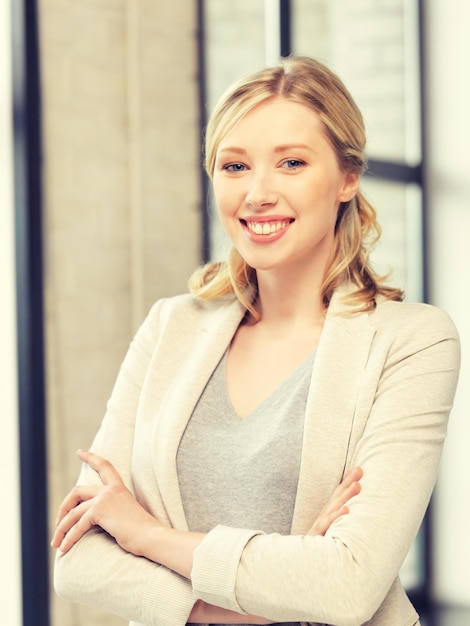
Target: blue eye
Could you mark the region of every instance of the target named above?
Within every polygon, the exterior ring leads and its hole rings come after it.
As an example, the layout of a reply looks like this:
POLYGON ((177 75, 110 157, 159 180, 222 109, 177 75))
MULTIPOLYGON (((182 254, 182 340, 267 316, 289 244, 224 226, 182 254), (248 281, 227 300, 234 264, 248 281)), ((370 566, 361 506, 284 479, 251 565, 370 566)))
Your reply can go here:
POLYGON ((237 173, 243 171, 247 168, 241 163, 229 163, 231 164, 224 165, 223 168, 224 170, 237 173))
POLYGON ((281 165, 281 167, 288 169, 296 169, 305 165, 305 162, 299 159, 295 159, 291 158, 293 159, 288 159, 284 161, 281 165))

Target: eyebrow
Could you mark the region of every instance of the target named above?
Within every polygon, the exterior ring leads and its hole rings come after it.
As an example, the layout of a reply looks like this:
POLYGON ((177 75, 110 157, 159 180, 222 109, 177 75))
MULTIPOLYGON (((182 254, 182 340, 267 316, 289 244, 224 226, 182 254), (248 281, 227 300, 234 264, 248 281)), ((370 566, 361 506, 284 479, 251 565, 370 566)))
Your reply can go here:
MULTIPOLYGON (((300 143, 293 144, 283 144, 275 147, 273 152, 278 153, 287 152, 292 149, 301 149, 313 152, 313 148, 306 144, 300 143)), ((248 152, 244 149, 236 146, 228 146, 220 149, 221 153, 227 152, 239 154, 245 154, 248 152)))
POLYGON ((306 150, 310 152, 314 152, 313 151, 312 147, 306 144, 300 143, 296 143, 294 144, 288 144, 276 146, 274 150, 276 153, 287 152, 292 149, 301 149, 306 150))
POLYGON ((227 152, 241 154, 246 154, 246 150, 245 149, 233 146, 227 146, 229 147, 225 147, 218 150, 218 152, 227 152))

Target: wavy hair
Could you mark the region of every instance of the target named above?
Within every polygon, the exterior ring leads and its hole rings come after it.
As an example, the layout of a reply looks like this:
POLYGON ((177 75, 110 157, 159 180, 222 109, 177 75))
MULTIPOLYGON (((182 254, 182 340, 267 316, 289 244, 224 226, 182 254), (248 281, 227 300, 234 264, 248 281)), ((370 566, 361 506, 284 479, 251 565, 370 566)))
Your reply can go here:
MULTIPOLYGON (((282 59, 279 65, 256 72, 233 84, 220 98, 207 125, 205 140, 205 165, 208 176, 212 178, 217 150, 221 140, 234 125, 254 107, 270 98, 279 97, 306 106, 318 115, 335 152, 340 169, 345 173, 363 174, 367 167, 365 152, 366 137, 362 115, 352 97, 338 76, 321 63, 308 57, 290 56, 282 59)), ((321 293, 323 304, 327 309, 334 290, 346 279, 358 287, 346 297, 354 311, 371 310, 375 308, 377 295, 392 300, 403 300, 403 291, 385 284, 386 276, 379 276, 371 266, 369 256, 381 233, 375 210, 359 190, 351 200, 340 204, 335 227, 334 249, 322 283, 321 293)), ((256 322, 262 317, 257 304, 257 282, 256 271, 246 263, 233 246, 226 261, 206 264, 197 270, 188 281, 191 292, 201 299, 211 300, 234 293, 256 322)))

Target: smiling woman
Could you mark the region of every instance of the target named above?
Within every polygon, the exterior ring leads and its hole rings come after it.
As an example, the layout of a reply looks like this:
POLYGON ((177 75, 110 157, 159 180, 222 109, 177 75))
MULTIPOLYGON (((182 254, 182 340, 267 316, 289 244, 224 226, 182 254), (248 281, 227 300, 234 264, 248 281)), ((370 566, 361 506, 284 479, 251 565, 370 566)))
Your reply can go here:
POLYGON ((369 247, 380 232, 373 209, 358 188, 365 165, 365 141, 362 117, 344 85, 328 68, 310 58, 290 57, 235 84, 224 94, 209 121, 206 140, 206 162, 222 224, 233 244, 228 261, 205 265, 192 276, 190 294, 158 301, 135 337, 124 362, 91 452, 79 451, 84 466, 78 483, 61 505, 52 544, 58 551, 55 580, 59 594, 116 612, 136 624, 182 626, 187 623, 224 624, 341 624, 345 626, 414 626, 420 619, 401 586, 398 573, 420 526, 434 486, 459 370, 459 341, 454 325, 445 313, 433 307, 402 302, 402 291, 387 285, 369 264, 369 247))
MULTIPOLYGON (((246 220, 254 222, 254 232, 259 231, 267 213, 266 206, 277 203, 279 181, 297 197, 291 208, 284 200, 284 210, 293 211, 300 201, 313 209, 305 215, 318 228, 318 199, 323 193, 323 200, 334 210, 324 213, 334 224, 334 239, 322 241, 323 260, 315 265, 317 279, 322 285, 322 306, 327 306, 334 289, 344 280, 345 274, 360 288, 348 298, 360 308, 372 306, 376 292, 392 299, 402 299, 401 290, 385 286, 369 264, 369 250, 380 234, 375 211, 358 189, 358 178, 366 170, 365 132, 361 113, 340 79, 321 64, 306 58, 292 57, 284 60, 281 66, 255 73, 237 83, 221 97, 208 124, 206 136, 206 169, 213 182, 217 205, 222 224, 231 238, 231 232, 224 223, 226 203, 224 193, 233 208, 232 194, 240 190, 256 219, 246 220), (257 160, 256 167, 250 166, 249 157, 257 160), (272 180, 273 172, 277 173, 275 185, 272 180)), ((251 264, 246 264, 234 244, 228 265, 220 264, 215 276, 216 265, 210 264, 192 277, 192 288, 200 298, 224 292, 231 281, 239 298, 256 320, 259 314, 256 301, 247 301, 243 294, 250 280, 251 264)), ((309 228, 301 234, 312 244, 309 228)))

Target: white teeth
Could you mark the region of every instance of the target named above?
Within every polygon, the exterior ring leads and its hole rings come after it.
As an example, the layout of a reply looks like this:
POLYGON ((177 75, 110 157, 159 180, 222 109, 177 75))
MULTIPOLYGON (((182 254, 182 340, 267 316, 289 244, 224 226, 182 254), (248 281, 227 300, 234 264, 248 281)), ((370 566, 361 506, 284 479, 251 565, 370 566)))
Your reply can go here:
POLYGON ((262 222, 264 223, 248 221, 246 223, 249 229, 256 234, 261 235, 268 235, 280 231, 288 226, 289 222, 262 222))

